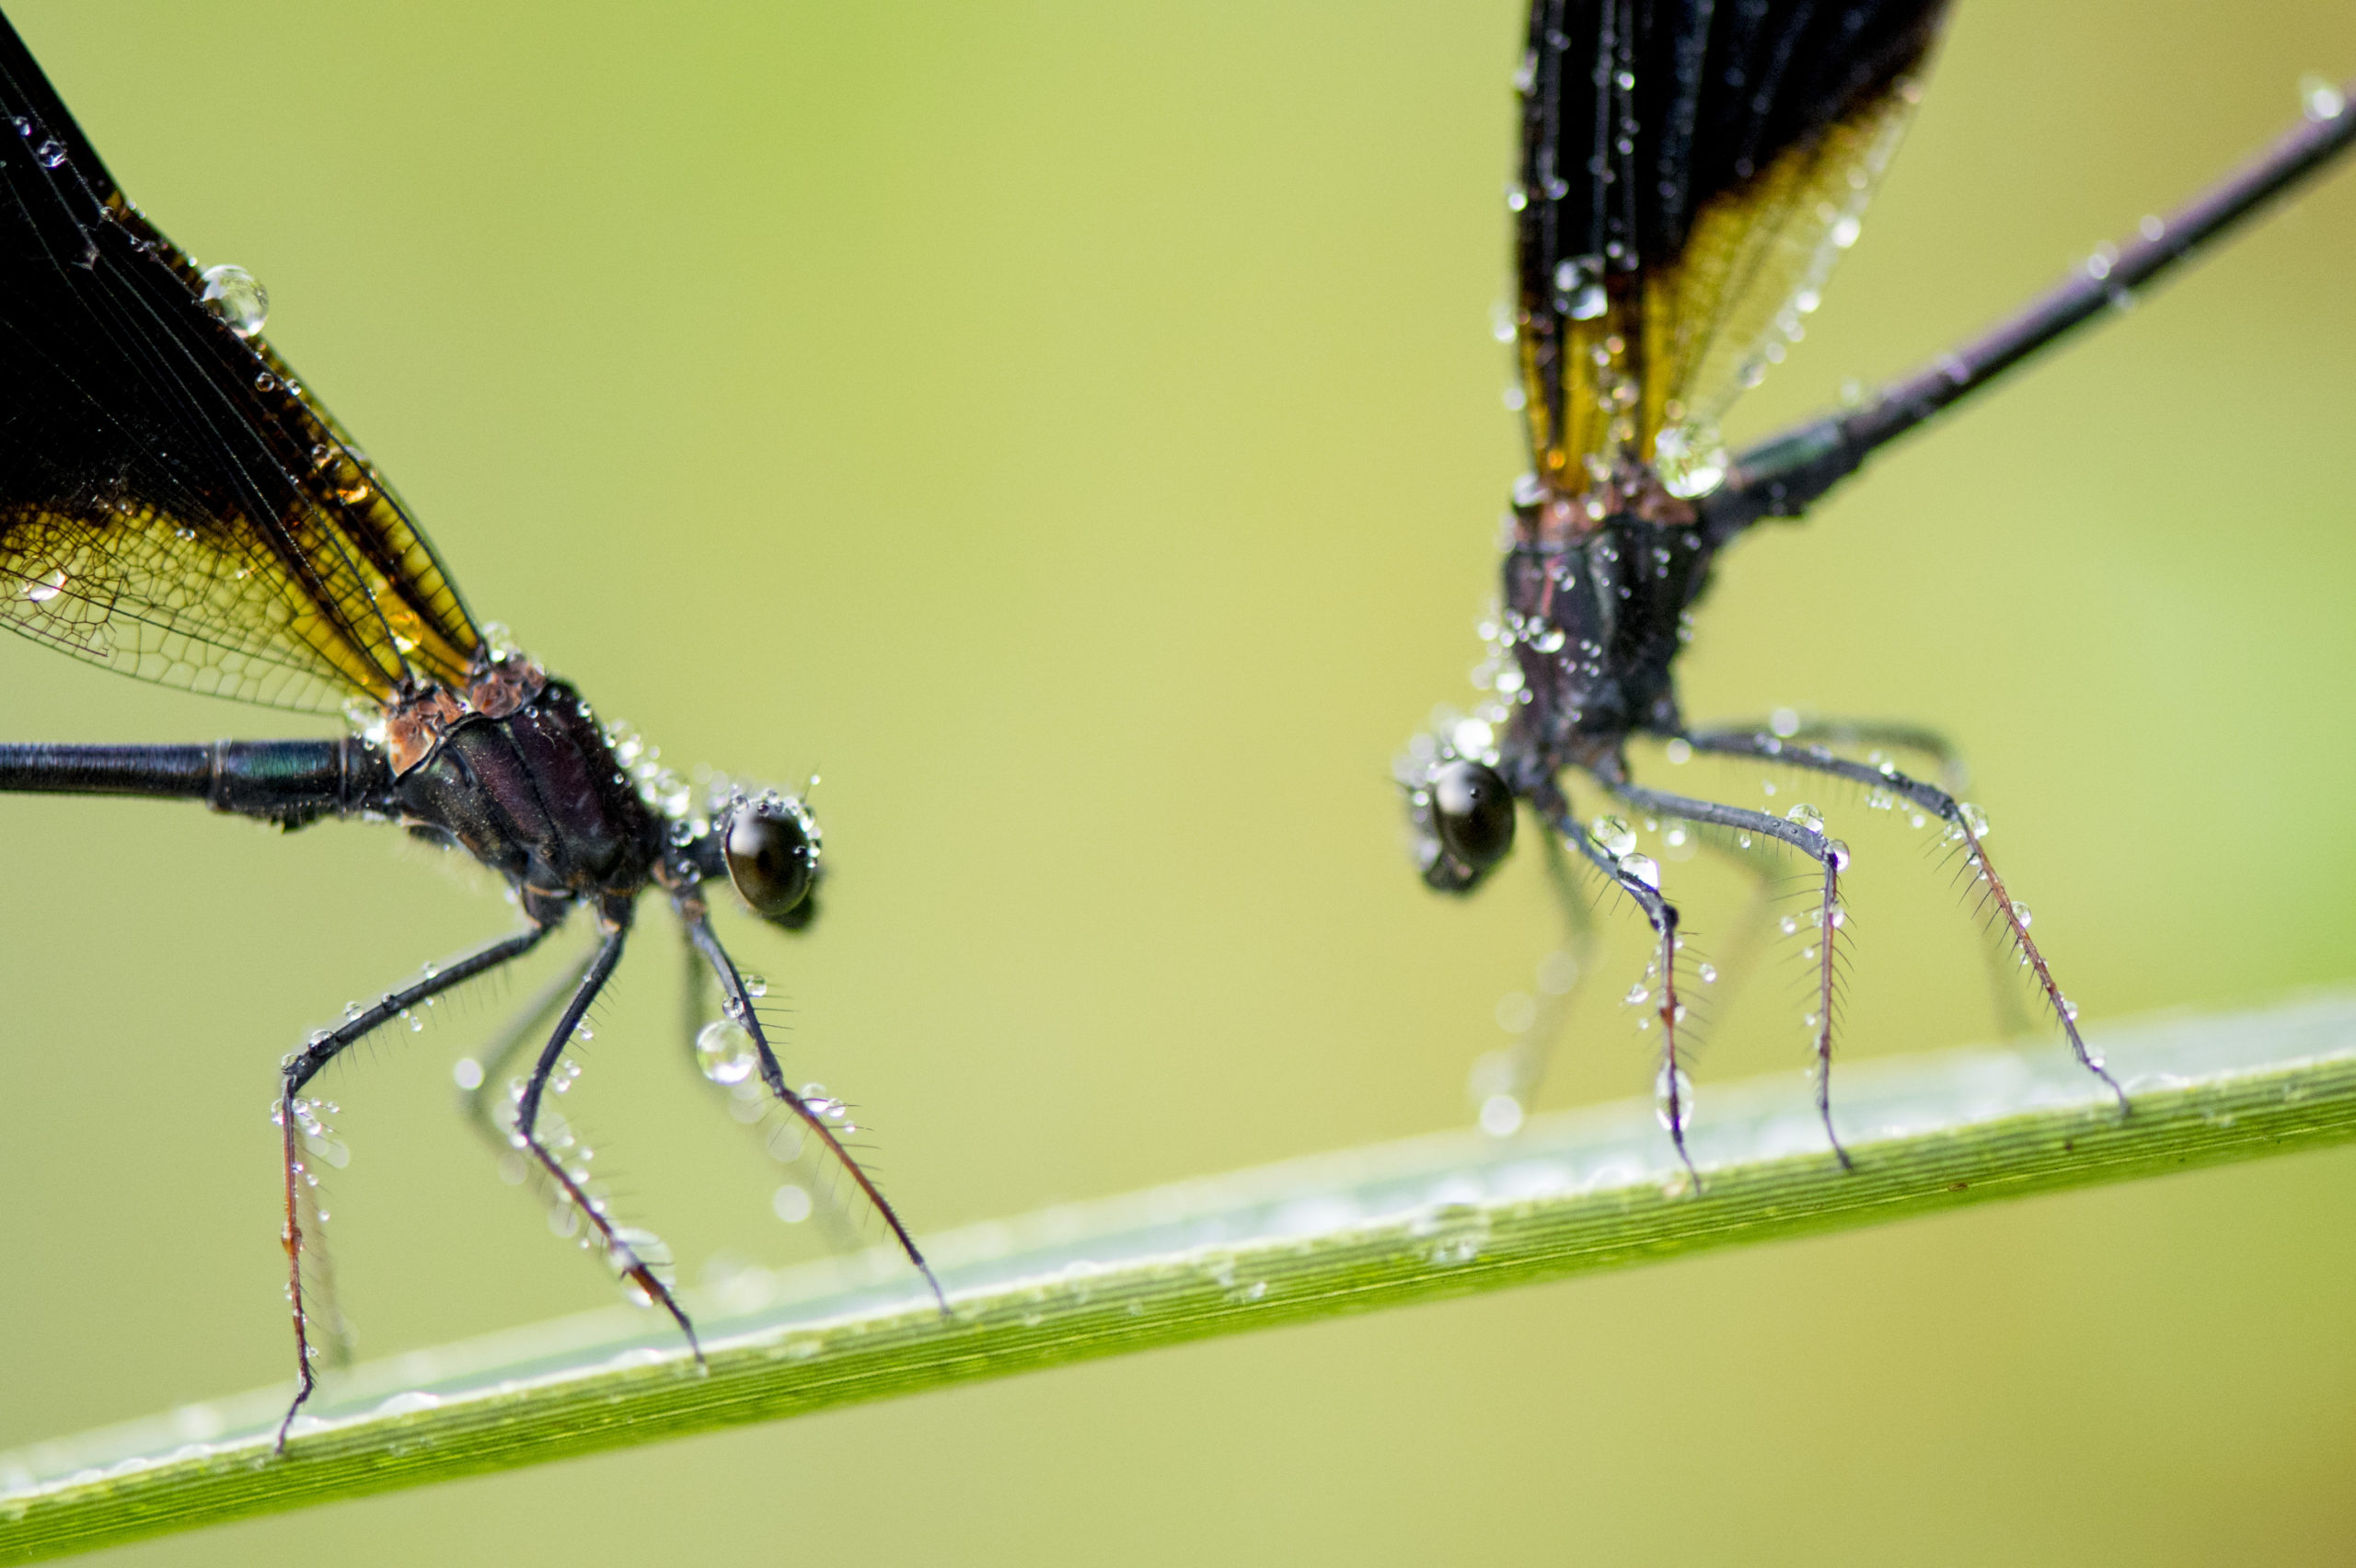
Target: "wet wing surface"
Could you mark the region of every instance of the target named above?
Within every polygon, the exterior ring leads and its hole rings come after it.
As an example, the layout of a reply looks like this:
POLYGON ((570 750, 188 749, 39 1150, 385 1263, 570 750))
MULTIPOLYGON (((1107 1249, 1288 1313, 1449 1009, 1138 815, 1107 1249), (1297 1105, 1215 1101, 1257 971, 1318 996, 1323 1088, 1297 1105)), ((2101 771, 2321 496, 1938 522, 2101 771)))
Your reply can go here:
POLYGON ((279 707, 331 711, 352 695, 387 698, 407 677, 462 681, 480 640, 425 536, 358 451, 260 336, 263 299, 238 269, 202 271, 130 205, 6 21, 0 19, 0 284, 10 303, 0 317, 0 620, 40 642, 139 678, 279 707))
POLYGON ((1945 0, 1852 0, 1846 4, 1626 0, 1537 0, 1521 69, 1524 110, 1521 166, 1515 189, 1519 352, 1530 445, 1539 478, 1561 495, 1585 490, 1596 466, 1623 455, 1657 467, 1671 493, 1694 496, 1711 489, 1726 468, 1716 421, 1796 337, 1832 262, 1847 244, 1915 97, 1909 75, 1921 67, 1944 16, 1945 0))

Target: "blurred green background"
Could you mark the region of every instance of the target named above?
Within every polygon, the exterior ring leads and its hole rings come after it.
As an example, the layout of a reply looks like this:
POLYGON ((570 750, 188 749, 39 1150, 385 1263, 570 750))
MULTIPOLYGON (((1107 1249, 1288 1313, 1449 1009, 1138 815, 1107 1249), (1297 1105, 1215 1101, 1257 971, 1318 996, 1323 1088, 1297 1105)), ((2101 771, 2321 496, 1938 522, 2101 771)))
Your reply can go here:
MULTIPOLYGON (((919 1230, 1466 1121, 1465 1073, 1554 930, 1533 856, 1463 905, 1428 896, 1407 869, 1387 762, 1434 702, 1463 701, 1519 436, 1488 314, 1502 287, 1517 3, 1406 6, 179 4, 17 0, 7 8, 131 195, 202 260, 243 262, 272 291, 271 337, 405 490, 478 608, 679 759, 791 782, 814 767, 836 881, 808 939, 730 924, 740 956, 799 1009, 788 1070, 859 1101, 919 1230)), ((2343 1151, 1188 1349, 240 1526, 122 1551, 126 1562, 762 1561, 809 1552, 882 1562, 2343 1562, 2354 1551, 2356 1152, 2343 1151)), ((1696 717, 1794 706, 1933 721, 1966 739, 2002 863, 2089 1020, 2250 1002, 2351 975, 2356 386, 2356 176, 2343 174, 2124 317, 1879 464, 1802 528, 1764 532, 1728 559, 1683 674, 1696 717)), ((283 1378, 271 1066, 309 1027, 510 920, 482 879, 380 830, 325 826, 289 839, 171 806, 2 800, 0 1448, 283 1378)), ((2356 75, 2356 16, 2343 0, 1965 2, 1917 126, 1806 345, 1743 412, 1751 435, 1937 351, 2283 127, 2302 73, 2356 75)), ((329 1085, 356 1158, 334 1186, 336 1259, 365 1354, 386 1355, 611 1299, 450 1114, 450 1072, 523 986, 444 1006, 427 1035, 387 1037, 329 1085)), ((653 905, 572 1105, 639 1218, 699 1269, 811 1255, 817 1238, 770 1215, 775 1171, 680 1062, 676 940, 653 905)), ((1969 922, 1897 824, 1825 795, 1859 857, 1853 1057, 1984 1041, 2002 1027, 1969 922)), ((143 687, 8 640, 0 734, 92 741, 317 732, 318 723, 143 687)), ((1623 914, 1547 1093, 1550 1105, 1643 1092, 1646 1040, 1613 1003, 1644 958, 1623 914)), ((1700 1083, 1800 1066, 1796 955, 1778 952, 1725 1008, 1700 1083)), ((1703 940, 1738 926, 1741 882, 1703 859, 1668 869, 1703 940)))

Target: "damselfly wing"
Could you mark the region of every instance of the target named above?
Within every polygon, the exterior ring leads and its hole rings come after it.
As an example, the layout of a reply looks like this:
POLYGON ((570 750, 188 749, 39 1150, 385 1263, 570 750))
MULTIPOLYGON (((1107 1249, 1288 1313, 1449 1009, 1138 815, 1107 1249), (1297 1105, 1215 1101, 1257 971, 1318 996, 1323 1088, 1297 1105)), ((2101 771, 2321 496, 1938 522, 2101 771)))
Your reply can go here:
MULTIPOLYGON (((2310 92, 2305 121, 2246 167, 2166 219, 2154 218, 2010 320, 1848 412, 1813 421, 1733 456, 1719 432, 1727 409, 1798 339, 1902 132, 1946 9, 1943 0, 1772 0, 1717 6, 1638 0, 1534 0, 1517 87, 1523 114, 1520 164, 1508 197, 1517 246, 1513 331, 1532 469, 1516 487, 1481 705, 1415 738, 1399 765, 1419 868, 1431 887, 1465 894, 1507 856, 1520 808, 1639 908, 1655 937, 1649 970, 1628 994, 1658 1030, 1660 1115, 1689 1170, 1688 1000, 1698 974, 1657 865, 1622 816, 1578 820, 1564 780, 1575 772, 1636 815, 1785 847, 1809 861, 1810 1031, 1817 1106, 1832 1149, 1848 1164, 1833 1124, 1830 1076, 1847 920, 1842 889, 1850 852, 1813 806, 1773 813, 1673 794, 1636 782, 1626 744, 1639 735, 1663 741, 1672 761, 1699 752, 1764 760, 1858 785, 1867 804, 1903 810, 1936 828, 2059 1022, 2078 1061, 2128 1102, 2081 1039, 2073 1005, 1986 850, 1984 814, 1935 784, 1900 770, 1891 753, 1948 760, 1942 739, 1920 726, 1796 719, 1696 727, 1682 715, 1673 671, 1719 552, 1761 518, 1796 516, 1881 445, 2116 303, 2348 148, 2356 126, 2342 92, 2310 92)), ((1491 1084, 1515 1125, 1542 1059, 1533 1051, 1491 1084)))
POLYGON ((0 790, 186 798, 293 829, 329 816, 390 822, 496 870, 514 889, 525 928, 387 994, 286 1057, 279 1093, 285 1233, 299 1382, 279 1440, 314 1386, 315 1332, 306 1316, 306 1151, 321 1143, 320 1107, 305 1094, 315 1075, 363 1036, 536 948, 582 905, 599 928, 596 949, 545 1009, 556 1016, 512 1100, 490 1118, 589 1228, 617 1272, 696 1340, 653 1238, 618 1224, 542 1112, 568 1044, 620 960, 641 894, 667 898, 719 991, 725 1015, 703 1047, 738 1062, 849 1177, 931 1284, 912 1236, 846 1147, 840 1109, 790 1089, 755 1003, 761 986, 740 974, 710 928, 704 885, 724 878, 757 915, 790 929, 807 924, 822 871, 818 827, 797 795, 723 785, 706 800, 641 761, 635 741, 601 724, 580 695, 472 616, 422 529, 362 451, 262 336, 267 298, 239 268, 198 268, 128 201, 16 34, 0 19, 0 614, 15 630, 80 658, 146 680, 279 708, 348 713, 356 729, 340 740, 225 742, 210 745, 0 745, 0 790))

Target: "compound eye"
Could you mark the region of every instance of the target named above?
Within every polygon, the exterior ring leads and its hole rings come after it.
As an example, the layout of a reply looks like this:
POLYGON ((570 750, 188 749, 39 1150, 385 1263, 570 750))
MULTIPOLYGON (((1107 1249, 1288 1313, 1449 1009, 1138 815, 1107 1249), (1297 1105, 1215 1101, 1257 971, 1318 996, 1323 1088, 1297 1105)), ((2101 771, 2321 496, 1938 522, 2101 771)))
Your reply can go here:
POLYGON ((739 893, 759 916, 774 920, 790 916, 807 895, 813 883, 817 853, 814 838, 798 813, 790 810, 771 811, 749 804, 734 813, 722 845, 728 874, 739 893))
POLYGON ((1449 855, 1474 872, 1484 871, 1503 859, 1512 845, 1515 828, 1515 809, 1512 795, 1502 778, 1493 769, 1480 763, 1460 760, 1447 764, 1436 772, 1429 785, 1433 824, 1440 842, 1449 855))

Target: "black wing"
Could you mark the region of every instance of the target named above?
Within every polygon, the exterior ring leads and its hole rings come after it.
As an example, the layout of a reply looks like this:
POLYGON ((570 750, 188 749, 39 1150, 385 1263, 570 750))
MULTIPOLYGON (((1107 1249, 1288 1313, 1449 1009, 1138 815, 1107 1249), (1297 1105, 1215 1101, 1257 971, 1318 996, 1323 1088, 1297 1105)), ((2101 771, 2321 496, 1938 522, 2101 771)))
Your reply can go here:
POLYGON ((1727 407, 1796 340, 1831 264, 1855 237, 1857 219, 1914 100, 1913 80, 1944 18, 1945 0, 1534 0, 1521 77, 1524 127, 1518 204, 1519 343, 1531 448, 1541 478, 1566 496, 1587 489, 1592 468, 1626 459, 1657 465, 1672 491, 1696 495, 1715 485, 1726 466, 1716 426, 1727 407))
POLYGON ((358 450, 258 334, 259 306, 234 268, 204 274, 128 202, 10 25, 0 17, 0 621, 51 646, 138 677, 283 707, 330 709, 354 694, 383 699, 409 679, 462 680, 479 645, 479 636, 428 541, 358 450))

